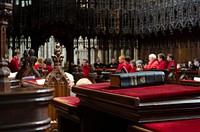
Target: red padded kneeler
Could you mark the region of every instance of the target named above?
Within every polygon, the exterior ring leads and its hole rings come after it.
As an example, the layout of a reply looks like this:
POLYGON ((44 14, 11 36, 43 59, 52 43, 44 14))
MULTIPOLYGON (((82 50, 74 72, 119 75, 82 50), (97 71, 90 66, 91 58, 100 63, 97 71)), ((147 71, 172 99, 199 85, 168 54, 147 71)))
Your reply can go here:
POLYGON ((191 119, 189 120, 183 120, 175 121, 161 122, 151 123, 143 124, 142 126, 147 129, 157 132, 200 132, 200 119, 191 119))
POLYGON ((62 103, 70 106, 77 107, 79 102, 80 102, 80 99, 78 97, 68 96, 66 97, 55 97, 54 100, 59 102, 63 102, 62 103))

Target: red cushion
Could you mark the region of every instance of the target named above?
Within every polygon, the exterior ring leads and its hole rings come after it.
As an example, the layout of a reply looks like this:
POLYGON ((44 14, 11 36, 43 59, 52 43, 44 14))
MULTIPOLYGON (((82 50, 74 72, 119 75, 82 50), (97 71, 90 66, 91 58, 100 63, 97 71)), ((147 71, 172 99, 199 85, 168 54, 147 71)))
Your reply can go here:
POLYGON ((163 122, 151 123, 143 124, 143 128, 144 127, 150 130, 161 132, 200 132, 200 119, 193 119, 189 120, 185 120, 175 121, 163 122))
POLYGON ((110 83, 108 82, 102 82, 104 83, 100 83, 88 84, 84 84, 78 86, 80 87, 90 89, 97 90, 109 88, 110 83))
POLYGON ((68 105, 72 106, 77 107, 79 102, 80 102, 80 99, 78 97, 68 96, 66 97, 55 97, 54 100, 59 101, 68 105))
POLYGON ((109 87, 109 82, 104 82, 106 83, 102 83, 90 84, 82 85, 79 87, 93 90, 97 90, 109 93, 113 93, 123 95, 134 97, 138 97, 141 100, 151 99, 166 98, 181 96, 190 95, 199 95, 200 93, 200 88, 198 87, 188 86, 172 84, 168 84, 151 86, 147 86, 130 88, 113 88, 109 87))
POLYGON ((45 85, 43 84, 38 84, 36 80, 37 80, 37 78, 35 79, 30 79, 22 80, 25 82, 38 85, 43 86, 45 85))

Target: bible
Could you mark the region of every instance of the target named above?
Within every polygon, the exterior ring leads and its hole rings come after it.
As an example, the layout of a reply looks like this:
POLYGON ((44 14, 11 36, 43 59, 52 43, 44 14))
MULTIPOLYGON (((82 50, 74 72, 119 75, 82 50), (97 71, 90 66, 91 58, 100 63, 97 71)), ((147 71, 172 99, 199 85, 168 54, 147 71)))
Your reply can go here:
POLYGON ((142 72, 127 73, 115 74, 111 74, 110 77, 110 87, 119 87, 117 88, 124 87, 131 87, 138 86, 153 85, 164 84, 165 82, 165 73, 162 71, 146 71, 142 72))

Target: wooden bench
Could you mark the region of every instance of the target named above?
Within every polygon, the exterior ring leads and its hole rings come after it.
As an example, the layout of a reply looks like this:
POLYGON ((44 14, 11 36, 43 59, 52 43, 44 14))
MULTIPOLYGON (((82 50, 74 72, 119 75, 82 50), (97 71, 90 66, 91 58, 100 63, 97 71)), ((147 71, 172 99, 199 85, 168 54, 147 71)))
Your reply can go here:
POLYGON ((67 96, 69 97, 56 97, 53 99, 53 103, 56 108, 56 110, 58 117, 58 131, 60 132, 64 130, 64 131, 75 132, 79 132, 81 131, 81 127, 80 123, 81 121, 80 119, 78 105, 80 101, 81 100, 77 97, 67 96))

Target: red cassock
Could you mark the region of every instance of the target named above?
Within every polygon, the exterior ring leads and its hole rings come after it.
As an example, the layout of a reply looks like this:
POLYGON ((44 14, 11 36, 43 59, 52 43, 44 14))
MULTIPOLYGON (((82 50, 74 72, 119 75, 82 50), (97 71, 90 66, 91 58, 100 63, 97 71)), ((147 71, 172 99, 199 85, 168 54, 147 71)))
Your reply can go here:
POLYGON ((167 66, 166 61, 162 60, 162 61, 158 63, 157 69, 161 70, 165 70, 167 66))
POLYGON ((91 70, 90 66, 82 66, 82 71, 84 74, 83 78, 84 77, 85 78, 89 78, 90 68, 91 70))
POLYGON ((126 67, 126 63, 124 62, 122 62, 118 64, 118 68, 117 66, 116 72, 121 72, 121 71, 124 65, 124 67, 126 67))
POLYGON ((131 64, 129 63, 127 63, 125 67, 128 72, 130 72, 132 67, 131 68, 131 64))
POLYGON ((130 73, 135 72, 136 72, 137 67, 135 66, 133 67, 131 67, 130 72, 130 73))
POLYGON ((144 67, 144 70, 156 69, 158 65, 158 61, 157 60, 153 60, 153 61, 144 67))
POLYGON ((46 69, 48 70, 47 74, 49 74, 53 69, 54 68, 50 65, 46 65, 46 69))
POLYGON ((167 66, 167 70, 169 70, 170 71, 172 66, 174 66, 176 72, 177 70, 177 65, 175 61, 173 60, 171 61, 169 61, 167 66))
POLYGON ((8 65, 8 66, 12 73, 13 72, 18 72, 20 69, 18 60, 14 57, 13 57, 9 64, 8 65))

